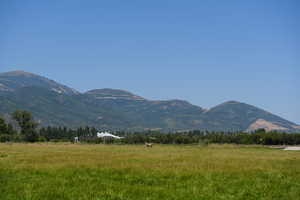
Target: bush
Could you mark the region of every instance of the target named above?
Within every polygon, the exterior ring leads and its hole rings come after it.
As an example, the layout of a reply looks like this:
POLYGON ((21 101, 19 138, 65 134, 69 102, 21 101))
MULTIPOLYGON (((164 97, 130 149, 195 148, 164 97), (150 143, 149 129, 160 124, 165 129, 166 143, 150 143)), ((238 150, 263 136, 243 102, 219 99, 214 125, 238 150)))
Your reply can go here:
POLYGON ((38 142, 47 142, 48 141, 45 137, 41 136, 38 137, 38 142))
POLYGON ((7 134, 2 134, 4 135, 0 135, 0 141, 1 143, 8 142, 12 141, 12 137, 11 136, 7 134))
POLYGON ((208 146, 210 142, 208 139, 200 139, 199 142, 199 146, 208 146))

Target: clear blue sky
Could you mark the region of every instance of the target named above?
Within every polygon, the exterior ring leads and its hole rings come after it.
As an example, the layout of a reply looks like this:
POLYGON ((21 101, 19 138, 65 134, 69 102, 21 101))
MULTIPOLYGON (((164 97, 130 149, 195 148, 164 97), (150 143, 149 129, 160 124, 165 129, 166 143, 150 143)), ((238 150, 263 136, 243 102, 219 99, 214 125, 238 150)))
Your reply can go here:
POLYGON ((19 69, 43 75, 81 91, 97 88, 118 88, 128 90, 149 99, 185 99, 206 109, 228 100, 235 100, 255 105, 300 124, 300 0, 254 0, 248 1, 224 0, 153 0, 149 1, 133 0, 53 0, 49 1, 33 0, 0 0, 0 72, 19 69))

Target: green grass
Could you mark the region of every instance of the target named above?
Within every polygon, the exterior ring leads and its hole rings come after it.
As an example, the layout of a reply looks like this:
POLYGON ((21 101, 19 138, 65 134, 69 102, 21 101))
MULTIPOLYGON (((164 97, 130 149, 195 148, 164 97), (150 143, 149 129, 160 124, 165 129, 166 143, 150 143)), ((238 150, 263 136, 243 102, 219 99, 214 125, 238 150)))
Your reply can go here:
POLYGON ((0 144, 0 199, 9 200, 119 200, 127 199, 134 200, 170 199, 170 200, 201 199, 225 200, 232 199, 262 199, 277 200, 292 199, 300 199, 300 152, 290 152, 255 146, 220 145, 211 145, 207 147, 166 145, 157 145, 152 148, 146 148, 141 145, 99 145, 53 144, 0 144))

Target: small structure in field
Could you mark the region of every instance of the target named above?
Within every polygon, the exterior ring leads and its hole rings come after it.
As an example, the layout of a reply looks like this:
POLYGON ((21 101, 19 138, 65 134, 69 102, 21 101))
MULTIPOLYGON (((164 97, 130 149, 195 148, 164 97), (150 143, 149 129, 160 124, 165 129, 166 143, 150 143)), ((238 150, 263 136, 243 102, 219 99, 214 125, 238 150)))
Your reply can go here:
POLYGON ((97 136, 99 138, 105 138, 105 137, 119 139, 125 138, 123 137, 116 136, 107 132, 103 132, 99 133, 98 131, 97 136))
POLYGON ((103 132, 99 133, 98 131, 97 136, 99 138, 103 138, 103 142, 105 143, 108 141, 106 140, 115 139, 121 139, 124 137, 121 137, 111 134, 107 132, 103 132))
POLYGON ((79 141, 79 137, 74 137, 74 143, 78 143, 79 141))

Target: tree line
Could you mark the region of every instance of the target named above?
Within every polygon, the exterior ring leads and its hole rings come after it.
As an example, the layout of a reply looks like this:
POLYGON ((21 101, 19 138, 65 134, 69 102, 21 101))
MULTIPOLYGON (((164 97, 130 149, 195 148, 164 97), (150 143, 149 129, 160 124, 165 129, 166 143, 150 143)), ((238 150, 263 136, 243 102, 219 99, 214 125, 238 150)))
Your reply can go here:
POLYGON ((274 145, 300 145, 300 133, 269 132, 267 132, 263 129, 259 129, 252 133, 244 132, 220 132, 198 131, 199 130, 174 133, 165 133, 149 131, 147 132, 130 132, 118 131, 113 133, 124 138, 120 140, 106 139, 105 142, 102 138, 97 138, 97 129, 93 127, 80 127, 76 129, 73 129, 65 127, 53 127, 49 126, 38 129, 38 123, 34 121, 31 113, 23 110, 16 110, 11 116, 18 126, 16 128, 11 124, 6 122, 3 117, 0 117, 0 142, 73 142, 75 137, 78 137, 80 142, 89 143, 104 143, 137 144, 151 143, 168 144, 205 144, 214 143, 223 144, 227 143, 238 144, 251 144, 274 145))

